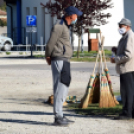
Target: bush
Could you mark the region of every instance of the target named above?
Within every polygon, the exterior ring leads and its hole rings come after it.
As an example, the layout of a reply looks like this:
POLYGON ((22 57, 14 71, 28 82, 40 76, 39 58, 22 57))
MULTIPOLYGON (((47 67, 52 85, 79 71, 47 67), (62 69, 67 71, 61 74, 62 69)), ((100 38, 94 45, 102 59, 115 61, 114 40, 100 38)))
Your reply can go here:
POLYGON ((2 20, 1 18, 0 21, 0 26, 2 27, 7 26, 7 22, 2 20))
POLYGON ((6 52, 6 55, 10 55, 12 53, 10 52, 6 52))
POLYGON ((0 9, 4 11, 6 11, 6 3, 1 1, 2 0, 0 0, 1 2, 1 4, 0 9))

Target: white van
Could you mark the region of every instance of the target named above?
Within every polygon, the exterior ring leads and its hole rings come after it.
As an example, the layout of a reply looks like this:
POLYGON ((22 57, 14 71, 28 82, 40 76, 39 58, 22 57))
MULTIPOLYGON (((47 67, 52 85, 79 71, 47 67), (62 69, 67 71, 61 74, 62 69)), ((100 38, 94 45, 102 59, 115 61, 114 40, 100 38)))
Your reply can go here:
POLYGON ((0 35, 0 49, 3 49, 5 51, 10 51, 13 46, 13 42, 11 38, 3 36, 4 35, 0 35))

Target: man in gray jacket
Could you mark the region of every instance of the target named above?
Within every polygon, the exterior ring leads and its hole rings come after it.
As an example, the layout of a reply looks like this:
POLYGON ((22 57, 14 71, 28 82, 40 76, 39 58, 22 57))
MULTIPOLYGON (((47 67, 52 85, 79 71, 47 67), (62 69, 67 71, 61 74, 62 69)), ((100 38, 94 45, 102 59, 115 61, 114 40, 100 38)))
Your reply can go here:
POLYGON ((80 11, 76 8, 72 6, 71 6, 65 9, 65 11, 66 13, 62 19, 53 27, 50 38, 47 44, 46 48, 46 52, 45 54, 47 63, 50 65, 51 65, 53 78, 53 84, 54 102, 54 109, 55 121, 55 125, 68 126, 69 124, 74 122, 70 120, 65 117, 62 110, 63 104, 65 102, 67 94, 68 94, 68 89, 71 81, 70 64, 70 60, 72 56, 73 53, 71 44, 70 43, 70 35, 69 26, 75 24, 77 20, 77 17, 82 15, 82 12, 80 11))
POLYGON ((120 114, 120 116, 116 119, 130 119, 132 118, 133 106, 134 88, 134 34, 131 28, 131 21, 127 19, 123 18, 119 23, 119 32, 122 36, 122 38, 120 39, 116 54, 116 56, 111 58, 112 63, 116 63, 116 69, 118 74, 120 74, 120 89, 123 106, 122 114, 120 114))

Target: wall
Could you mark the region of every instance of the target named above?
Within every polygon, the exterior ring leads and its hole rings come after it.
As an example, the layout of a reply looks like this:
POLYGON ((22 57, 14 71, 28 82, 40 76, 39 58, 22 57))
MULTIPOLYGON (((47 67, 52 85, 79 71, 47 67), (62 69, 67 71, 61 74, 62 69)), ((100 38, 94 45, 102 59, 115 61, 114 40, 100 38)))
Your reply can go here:
POLYGON ((132 28, 134 31, 134 0, 124 0, 124 11, 125 17, 131 20, 132 24, 132 28))
MULTIPOLYGON (((29 7, 30 9, 30 15, 35 15, 35 11, 34 10, 36 6, 37 8, 37 33, 36 35, 32 35, 36 38, 38 39, 34 40, 34 44, 42 45, 46 44, 50 36, 50 32, 52 27, 53 21, 53 20, 50 15, 45 15, 45 8, 40 5, 41 2, 45 4, 45 2, 48 0, 40 0, 36 1, 30 0, 27 2, 27 0, 22 0, 22 14, 23 12, 22 17, 22 27, 26 27, 26 17, 27 13, 26 12, 26 8, 29 7)), ((27 32, 27 40, 29 40, 29 37, 27 32)), ((29 43, 30 43, 30 41, 26 41, 29 43)))
MULTIPOLYGON (((10 9, 7 5, 7 31, 8 37, 11 37, 12 32, 11 29, 11 7, 10 9)), ((12 6, 13 12, 13 28, 17 27, 17 20, 16 16, 17 14, 16 9, 16 5, 10 4, 8 5, 12 6)))

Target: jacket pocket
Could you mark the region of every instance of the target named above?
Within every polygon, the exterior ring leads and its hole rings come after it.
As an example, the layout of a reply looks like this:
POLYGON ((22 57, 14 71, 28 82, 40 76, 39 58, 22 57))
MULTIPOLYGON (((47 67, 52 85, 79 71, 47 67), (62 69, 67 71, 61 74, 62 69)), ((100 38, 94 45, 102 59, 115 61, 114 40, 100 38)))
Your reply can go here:
POLYGON ((126 71, 125 64, 120 64, 120 71, 121 73, 125 73, 126 71))
POLYGON ((66 50, 66 48, 64 44, 63 46, 63 56, 65 54, 66 50))
POLYGON ((70 66, 70 63, 66 61, 63 61, 63 67, 61 73, 61 83, 65 84, 68 88, 69 87, 71 80, 70 66))

